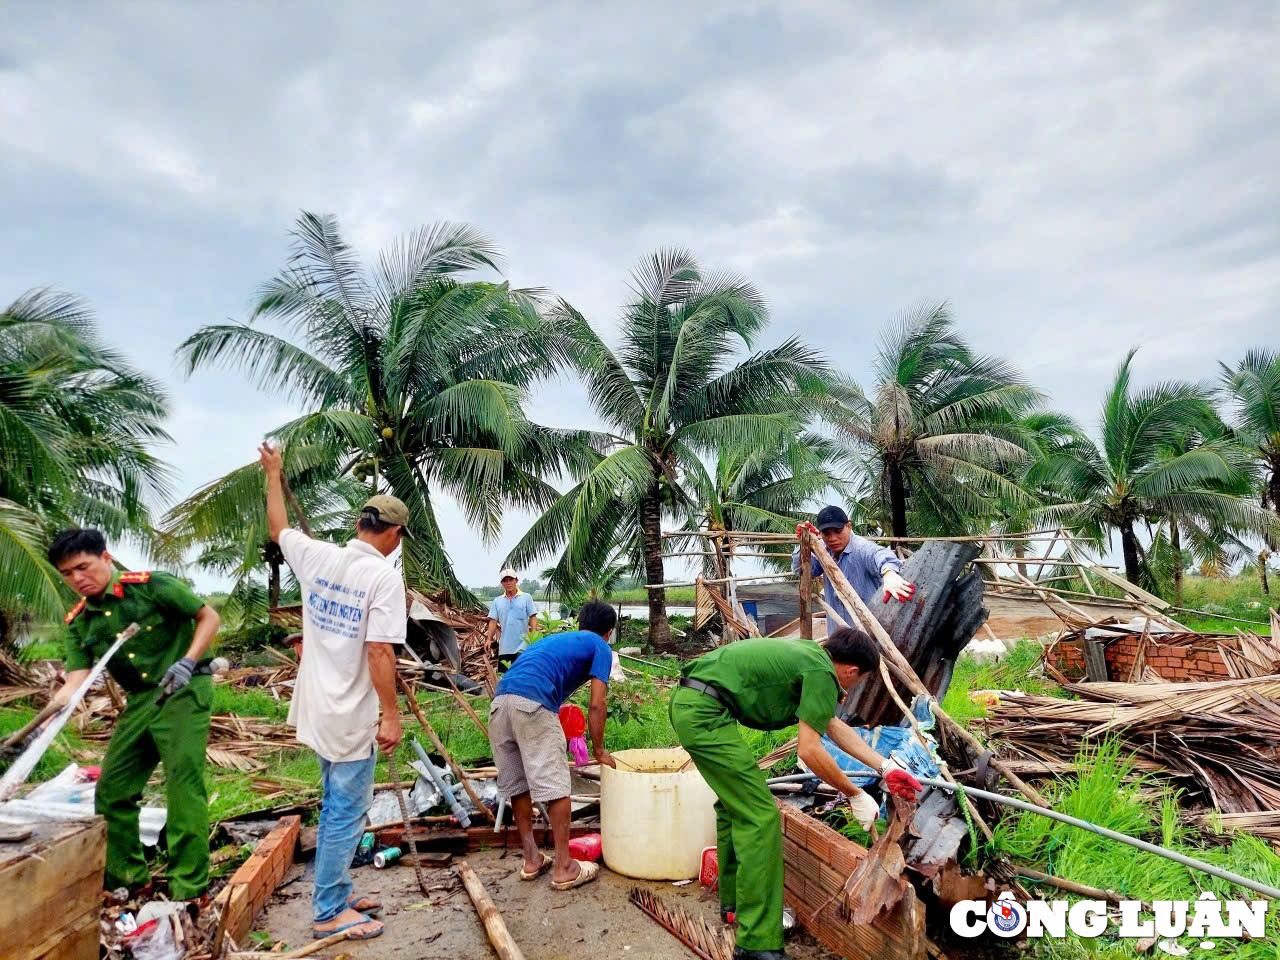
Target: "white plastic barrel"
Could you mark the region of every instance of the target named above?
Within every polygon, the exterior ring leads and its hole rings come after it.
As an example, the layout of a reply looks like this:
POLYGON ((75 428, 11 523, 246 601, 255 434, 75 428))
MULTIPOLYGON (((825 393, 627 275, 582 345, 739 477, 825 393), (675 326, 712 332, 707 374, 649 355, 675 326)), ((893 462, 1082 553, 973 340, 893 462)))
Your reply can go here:
POLYGON ((654 880, 684 880, 698 876, 702 849, 716 844, 714 794, 692 764, 677 772, 690 756, 681 748, 668 749, 636 749, 614 752, 617 769, 601 766, 601 826, 604 863, 612 870, 634 878, 654 880))

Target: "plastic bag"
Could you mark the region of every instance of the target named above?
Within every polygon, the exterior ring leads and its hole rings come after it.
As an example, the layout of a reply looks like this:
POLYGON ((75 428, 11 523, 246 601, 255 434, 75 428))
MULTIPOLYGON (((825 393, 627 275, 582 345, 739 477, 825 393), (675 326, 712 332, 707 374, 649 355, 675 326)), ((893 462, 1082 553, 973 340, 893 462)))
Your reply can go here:
POLYGON ((151 920, 139 927, 137 931, 124 940, 135 960, 180 960, 180 955, 174 940, 172 921, 167 917, 151 920))

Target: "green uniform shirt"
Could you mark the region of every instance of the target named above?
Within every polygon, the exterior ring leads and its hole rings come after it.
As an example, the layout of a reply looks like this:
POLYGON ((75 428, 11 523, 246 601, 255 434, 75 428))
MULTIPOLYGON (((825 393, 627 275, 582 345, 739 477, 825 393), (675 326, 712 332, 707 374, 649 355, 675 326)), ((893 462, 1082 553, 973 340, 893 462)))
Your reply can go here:
POLYGON ((811 641, 782 638, 753 638, 729 643, 690 662, 682 671, 683 676, 714 686, 740 723, 751 728, 771 730, 784 728, 802 720, 820 733, 824 732, 837 708, 840 690, 832 660, 821 646, 811 641))
POLYGON ((107 670, 126 692, 133 693, 154 688, 171 665, 185 655, 191 644, 194 631, 194 615, 205 603, 184 582, 167 573, 157 571, 146 574, 115 574, 100 599, 85 598, 67 615, 67 634, 64 645, 64 667, 68 671, 90 668, 109 648, 118 633, 135 621, 142 629, 114 655, 107 670))

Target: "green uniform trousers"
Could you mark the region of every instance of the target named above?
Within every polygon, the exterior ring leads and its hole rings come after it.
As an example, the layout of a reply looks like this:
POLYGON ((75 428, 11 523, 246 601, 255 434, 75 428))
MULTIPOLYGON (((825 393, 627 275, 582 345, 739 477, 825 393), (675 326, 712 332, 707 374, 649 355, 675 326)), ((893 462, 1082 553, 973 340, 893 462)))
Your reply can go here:
POLYGON ((701 692, 678 686, 671 697, 669 715, 678 739, 718 798, 716 805, 719 888, 721 905, 735 909, 737 924, 736 944, 746 950, 781 950, 783 946, 783 861, 780 813, 753 754, 739 732, 738 723, 723 704, 701 692))
POLYGON ((106 889, 121 887, 136 888, 150 879, 139 834, 139 807, 143 791, 157 763, 163 763, 166 793, 169 896, 176 900, 196 899, 207 890, 209 863, 207 799, 204 774, 212 701, 212 679, 207 675, 193 677, 187 685, 158 707, 159 688, 131 694, 111 738, 95 793, 95 811, 105 818, 107 836, 106 889))

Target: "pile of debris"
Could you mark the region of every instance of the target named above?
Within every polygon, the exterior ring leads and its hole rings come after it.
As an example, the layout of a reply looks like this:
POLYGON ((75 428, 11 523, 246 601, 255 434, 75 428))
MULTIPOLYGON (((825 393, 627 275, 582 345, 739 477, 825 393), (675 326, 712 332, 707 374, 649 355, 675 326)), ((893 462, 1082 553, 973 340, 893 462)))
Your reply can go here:
POLYGON ((1078 701, 1041 696, 1019 696, 1002 699, 982 725, 1004 754, 1020 757, 1019 769, 1026 774, 1054 775, 1075 760, 1083 744, 1095 743, 1105 736, 1117 737, 1129 752, 1147 761, 1139 771, 1169 776, 1196 798, 1224 813, 1257 813, 1268 811, 1280 822, 1280 676, 1198 683, 1080 683, 1066 686, 1078 701))

